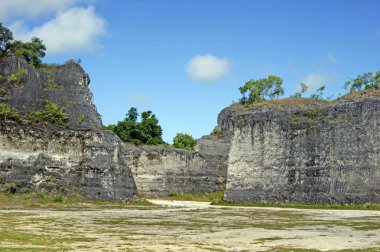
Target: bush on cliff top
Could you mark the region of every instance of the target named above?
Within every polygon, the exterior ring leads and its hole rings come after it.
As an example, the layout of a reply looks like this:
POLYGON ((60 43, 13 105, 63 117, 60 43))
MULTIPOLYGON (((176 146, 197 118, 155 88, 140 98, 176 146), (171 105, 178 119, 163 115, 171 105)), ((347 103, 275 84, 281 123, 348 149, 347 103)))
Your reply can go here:
POLYGON ((137 121, 139 115, 136 108, 131 107, 126 115, 125 119, 123 121, 119 121, 116 125, 110 125, 105 128, 112 130, 116 134, 124 141, 133 143, 137 145, 143 144, 154 145, 161 145, 166 143, 162 139, 162 127, 158 124, 158 120, 155 116, 151 111, 146 111, 141 114, 141 122, 137 121))
POLYGON ((29 64, 35 67, 39 67, 42 62, 41 60, 45 55, 46 46, 44 45, 42 40, 34 36, 29 42, 13 41, 13 33, 9 29, 5 27, 0 22, 0 56, 10 54, 19 56, 23 56, 29 64))
POLYGON ((370 72, 359 75, 354 79, 352 79, 344 84, 344 89, 349 89, 351 93, 360 91, 364 89, 379 89, 380 87, 380 71, 378 71, 374 74, 370 72))
POLYGON ((272 99, 279 96, 284 94, 284 90, 282 87, 282 78, 272 75, 267 76, 269 77, 256 80, 251 80, 246 82, 244 86, 239 88, 239 90, 243 96, 240 100, 241 103, 251 103, 268 99, 266 98, 272 99), (245 96, 248 91, 248 97, 245 96))
MULTIPOLYGON (((282 78, 272 75, 267 76, 269 77, 256 80, 251 80, 245 83, 245 85, 239 88, 240 93, 242 94, 242 98, 240 98, 239 103, 246 106, 259 103, 262 103, 268 99, 278 98, 280 96, 284 94, 284 90, 282 87, 282 78)), ((370 72, 359 75, 357 77, 346 82, 343 86, 344 89, 349 89, 350 94, 359 92, 365 90, 373 90, 380 89, 380 71, 378 71, 374 74, 370 72)), ((330 100, 332 96, 328 97, 324 97, 324 93, 326 86, 322 85, 314 93, 310 95, 308 100, 330 100)), ((299 99, 305 94, 309 87, 306 83, 300 83, 296 93, 290 96, 290 99, 299 99)))
POLYGON ((173 139, 173 147, 181 149, 189 150, 189 151, 193 150, 197 142, 196 141, 191 135, 184 133, 177 133, 175 137, 173 139))

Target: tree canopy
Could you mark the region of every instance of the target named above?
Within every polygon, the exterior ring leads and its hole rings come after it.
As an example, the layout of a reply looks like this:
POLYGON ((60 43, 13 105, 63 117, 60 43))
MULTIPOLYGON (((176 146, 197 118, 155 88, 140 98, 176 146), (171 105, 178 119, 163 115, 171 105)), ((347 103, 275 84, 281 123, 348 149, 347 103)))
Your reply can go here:
POLYGON ((268 99, 272 99, 279 96, 284 94, 284 90, 282 87, 282 78, 272 75, 267 76, 269 77, 256 80, 251 80, 246 82, 244 86, 239 88, 239 90, 243 96, 240 100, 241 103, 251 103, 268 99), (248 91, 248 97, 245 95, 248 91))
POLYGON ((152 112, 148 111, 142 112, 140 122, 137 121, 139 116, 136 108, 131 107, 126 115, 125 119, 123 121, 119 121, 116 125, 109 125, 107 128, 111 130, 120 137, 123 141, 130 142, 134 143, 138 145, 142 144, 155 145, 166 144, 162 139, 162 127, 158 124, 158 120, 152 112))
POLYGON ((29 64, 36 67, 40 66, 42 62, 41 60, 45 55, 46 47, 41 39, 34 37, 28 42, 24 42, 16 40, 13 40, 13 33, 9 29, 5 27, 0 22, 0 56, 7 54, 11 54, 21 56, 23 56, 29 64))
POLYGON ((363 89, 368 89, 372 88, 379 89, 380 87, 380 71, 378 71, 374 74, 370 72, 359 75, 356 78, 346 82, 344 85, 345 89, 349 88, 351 93, 352 92, 357 92, 363 89))
POLYGON ((196 144, 196 140, 190 135, 185 133, 177 133, 175 137, 173 139, 173 147, 183 149, 189 150, 193 150, 196 144))

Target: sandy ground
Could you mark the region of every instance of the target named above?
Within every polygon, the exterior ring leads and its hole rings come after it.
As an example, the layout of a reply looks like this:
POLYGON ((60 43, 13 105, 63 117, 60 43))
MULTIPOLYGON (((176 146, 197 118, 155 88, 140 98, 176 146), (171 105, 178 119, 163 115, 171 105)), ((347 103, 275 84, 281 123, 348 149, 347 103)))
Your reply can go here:
POLYGON ((90 208, 80 209, 16 209, 0 210, 0 246, 3 250, 10 249, 33 251, 189 251, 293 251, 297 249, 314 249, 322 251, 337 251, 345 249, 364 249, 370 251, 380 251, 380 211, 334 210, 309 210, 247 207, 232 207, 212 206, 208 203, 204 202, 170 201, 164 200, 151 200, 157 207, 139 206, 114 209, 90 208))

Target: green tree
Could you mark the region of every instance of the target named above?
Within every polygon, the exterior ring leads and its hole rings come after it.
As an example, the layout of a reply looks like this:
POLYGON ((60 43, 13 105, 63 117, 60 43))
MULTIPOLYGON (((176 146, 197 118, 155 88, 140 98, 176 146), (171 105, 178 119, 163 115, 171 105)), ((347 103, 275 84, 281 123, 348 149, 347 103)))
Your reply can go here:
POLYGON ((127 116, 128 120, 136 122, 139 115, 137 111, 137 108, 131 107, 128 112, 126 116, 127 116))
POLYGON ((13 34, 8 28, 4 27, 2 23, 0 23, 0 56, 7 52, 6 51, 9 45, 13 40, 13 34))
POLYGON ((352 92, 357 92, 363 89, 368 89, 372 88, 379 89, 380 87, 380 71, 377 71, 374 75, 370 72, 359 75, 356 78, 346 82, 344 86, 345 89, 349 88, 351 93, 352 92))
POLYGON ((173 147, 183 149, 189 150, 193 150, 197 142, 194 139, 191 135, 184 133, 177 133, 175 137, 173 139, 173 147))
POLYGON ((282 78, 272 75, 270 75, 266 78, 255 80, 251 80, 246 82, 244 86, 239 88, 239 90, 243 96, 240 100, 241 103, 251 103, 259 101, 266 100, 267 98, 272 99, 279 96, 284 94, 284 90, 282 87, 282 78), (247 92, 249 92, 248 97, 246 95, 247 92))
POLYGON ((20 41, 15 41, 8 45, 9 49, 10 52, 16 55, 23 56, 29 64, 33 66, 38 67, 40 66, 42 62, 41 58, 45 57, 45 52, 46 48, 41 39, 37 38, 38 37, 33 37, 30 41, 25 43, 20 41))
POLYGON ((143 134, 142 135, 142 139, 144 143, 151 145, 155 145, 164 144, 164 142, 162 139, 162 129, 160 125, 158 124, 158 120, 155 116, 151 111, 146 111, 141 114, 142 120, 140 124, 140 127, 143 134))
POLYGON ((17 41, 19 40, 14 41, 13 34, 9 29, 5 27, 0 22, 0 56, 4 55, 4 54, 8 53, 24 57, 29 64, 36 67, 40 66, 42 62, 41 60, 45 55, 46 48, 41 39, 34 37, 28 42, 17 41))
POLYGON ((120 137, 123 141, 130 142, 134 143, 138 145, 143 144, 155 145, 166 144, 162 139, 162 127, 158 124, 158 120, 155 116, 151 111, 146 111, 141 114, 141 122, 137 121, 139 115, 136 108, 131 107, 126 115, 125 119, 123 121, 119 121, 116 125, 109 125, 107 128, 111 130, 120 137))

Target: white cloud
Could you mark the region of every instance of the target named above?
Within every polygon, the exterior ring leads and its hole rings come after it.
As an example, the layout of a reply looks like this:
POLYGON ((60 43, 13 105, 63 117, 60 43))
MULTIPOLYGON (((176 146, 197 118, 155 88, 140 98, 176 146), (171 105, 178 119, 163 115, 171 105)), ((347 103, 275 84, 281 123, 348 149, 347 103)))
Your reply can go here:
MULTIPOLYGON (((308 87, 308 91, 313 91, 320 87, 329 83, 336 79, 336 77, 335 75, 327 74, 311 73, 304 78, 302 82, 306 84, 308 87)), ((300 86, 297 86, 297 91, 299 87, 300 86)))
POLYGON ((0 16, 3 21, 14 17, 31 18, 39 16, 39 15, 57 13, 55 12, 61 11, 73 6, 78 3, 86 1, 83 0, 0 0, 0 16))
POLYGON ((127 97, 127 102, 132 105, 135 106, 144 106, 150 103, 154 101, 149 97, 143 94, 139 93, 135 93, 128 96, 127 97))
POLYGON ((186 66, 186 73, 193 79, 202 82, 210 83, 215 81, 219 79, 228 73, 230 68, 230 62, 225 58, 220 58, 216 57, 211 54, 204 55, 197 55, 193 57, 189 61, 186 66))
POLYGON ((11 26, 11 30, 13 30, 15 39, 23 40, 25 41, 30 39, 31 37, 36 36, 42 39, 47 48, 47 53, 54 54, 64 53, 72 51, 90 51, 97 47, 96 39, 106 33, 106 24, 105 20, 98 16, 95 12, 94 7, 90 6, 86 8, 77 7, 58 12, 54 18, 40 26, 36 27, 29 31, 27 29, 22 21, 16 21, 11 26))

